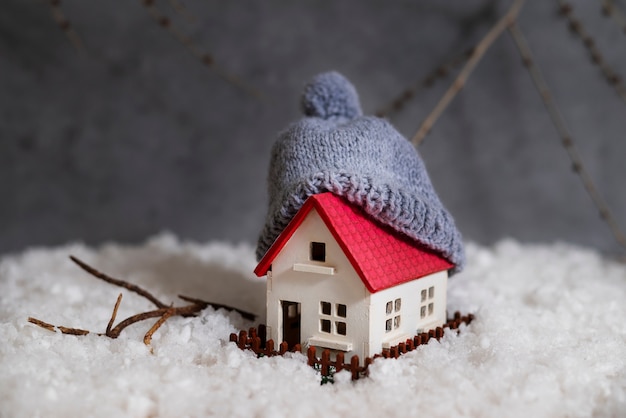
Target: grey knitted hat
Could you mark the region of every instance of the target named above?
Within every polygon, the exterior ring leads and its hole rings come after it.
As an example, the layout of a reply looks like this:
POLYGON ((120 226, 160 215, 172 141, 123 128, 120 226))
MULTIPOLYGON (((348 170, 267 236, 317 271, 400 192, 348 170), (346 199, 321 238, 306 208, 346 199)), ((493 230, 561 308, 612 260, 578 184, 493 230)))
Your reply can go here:
POLYGON ((269 207, 265 225, 258 242, 256 256, 260 259, 310 195, 326 192, 332 192, 359 206, 373 218, 438 253, 456 265, 454 271, 460 271, 465 263, 461 237, 451 216, 442 205, 433 188, 423 163, 415 148, 385 120, 375 117, 362 116, 357 92, 351 83, 336 71, 318 75, 305 87, 302 99, 302 107, 306 117, 288 127, 279 137, 273 147, 268 181, 269 207))

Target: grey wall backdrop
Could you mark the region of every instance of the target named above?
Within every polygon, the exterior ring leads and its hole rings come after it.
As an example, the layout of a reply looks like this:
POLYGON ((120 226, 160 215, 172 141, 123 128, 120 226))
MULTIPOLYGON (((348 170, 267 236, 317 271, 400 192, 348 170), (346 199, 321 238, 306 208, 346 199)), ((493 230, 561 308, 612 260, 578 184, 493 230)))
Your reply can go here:
MULTIPOLYGON (((507 1, 304 1, 183 1, 192 20, 174 10, 172 1, 160 0, 153 4, 171 19, 171 26, 190 36, 197 46, 209 52, 221 69, 262 92, 260 100, 226 82, 154 21, 140 0, 127 2, 64 0, 59 6, 83 42, 83 52, 77 52, 52 17, 48 2, 31 0, 1 0, 0 11, 0 252, 11 252, 35 245, 53 245, 75 240, 95 244, 111 240, 133 243, 166 229, 188 240, 255 241, 266 211, 265 180, 270 149, 277 133, 301 115, 297 106, 302 85, 316 73, 334 68, 349 77, 359 90, 364 111, 371 114, 438 66, 476 44, 511 3, 507 1)), ((454 216, 466 239, 486 243, 508 236, 527 242, 571 241, 613 253, 621 251, 582 187, 508 34, 504 34, 489 50, 464 89, 448 109, 420 149, 439 195, 454 216)), ((592 63, 580 40, 569 31, 555 1, 534 1, 526 3, 519 20, 592 176, 622 227, 626 227, 625 156, 626 106, 592 63)), ((626 37, 617 23, 601 14, 600 1, 577 0, 574 9, 610 65, 619 73, 626 74, 626 37)), ((388 116, 404 136, 411 137, 453 79, 449 76, 422 90, 400 111, 388 116)))

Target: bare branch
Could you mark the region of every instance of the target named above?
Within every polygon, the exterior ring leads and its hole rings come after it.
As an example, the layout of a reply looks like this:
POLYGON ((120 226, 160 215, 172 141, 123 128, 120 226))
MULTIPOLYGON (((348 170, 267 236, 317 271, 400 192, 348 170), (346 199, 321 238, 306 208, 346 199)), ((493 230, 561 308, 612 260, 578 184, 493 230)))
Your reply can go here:
POLYGON ((524 3, 524 0, 515 0, 507 12, 475 47, 473 53, 457 77, 431 112, 423 122, 411 141, 415 146, 419 146, 443 112, 464 86, 468 78, 473 70, 485 53, 506 28, 515 22, 520 10, 524 3))
MULTIPOLYGON (((622 79, 605 60, 594 40, 584 27, 581 22, 573 13, 573 8, 567 1, 559 0, 560 8, 560 12, 568 21, 569 29, 578 36, 582 40, 583 44, 587 50, 593 64, 599 67, 607 83, 613 87, 622 100, 626 103, 626 89, 622 79)), ((614 10, 613 5, 609 10, 614 10)))
POLYGON ((122 280, 117 279, 100 272, 77 258, 70 255, 70 259, 84 270, 96 277, 106 282, 126 289, 136 293, 150 301, 159 308, 165 308, 168 306, 160 301, 147 291, 135 285, 122 280))
POLYGON ((442 79, 449 75, 451 69, 455 69, 466 61, 467 58, 473 54, 473 48, 468 51, 455 57, 452 59, 439 65, 420 80, 405 88, 402 92, 389 102, 376 111, 376 116, 381 117, 387 117, 394 113, 399 111, 412 99, 418 94, 420 90, 433 86, 438 79, 442 79))
POLYGON ((141 313, 132 316, 124 320, 117 325, 108 333, 106 335, 111 338, 117 338, 124 329, 133 324, 150 318, 161 317, 168 311, 172 310, 172 313, 168 316, 187 316, 194 315, 202 310, 205 306, 195 304, 182 307, 173 308, 169 307, 141 313))
POLYGON ((50 6, 52 15, 55 21, 59 27, 64 33, 75 49, 79 52, 83 52, 83 44, 77 32, 73 29, 71 24, 62 11, 60 5, 62 0, 45 0, 50 6))
POLYGON ((202 64, 213 69, 216 74, 224 80, 249 95, 258 99, 262 98, 261 93, 255 88, 248 85, 235 75, 219 67, 215 62, 212 56, 207 52, 196 45, 192 39, 177 28, 172 25, 171 19, 161 12, 155 5, 154 0, 140 0, 142 4, 154 20, 171 35, 184 46, 185 46, 190 53, 200 60, 202 64))
POLYGON ((546 82, 537 65, 533 59, 531 50, 517 24, 513 24, 509 26, 509 31, 515 42, 521 56, 524 64, 527 68, 534 83, 540 95, 556 129, 561 139, 561 143, 567 152, 572 163, 573 170, 580 178, 586 190, 599 212, 601 217, 608 225, 616 240, 622 247, 626 249, 626 239, 610 210, 606 202, 598 191, 584 165, 581 157, 576 147, 562 115, 553 99, 546 82))
MULTIPOLYGON (((179 307, 166 306, 155 298, 147 291, 137 286, 122 280, 116 279, 100 272, 73 256, 70 256, 71 260, 93 276, 112 284, 123 287, 140 295, 146 298, 155 304, 159 309, 154 310, 137 314, 125 319, 113 327, 123 295, 120 293, 117 299, 110 319, 106 328, 105 334, 97 334, 106 336, 113 339, 117 338, 124 329, 133 324, 151 318, 160 318, 144 336, 144 343, 149 344, 155 331, 169 318, 173 316, 193 316, 208 306, 212 306, 216 309, 221 309, 233 310, 239 313, 245 318, 251 320, 255 320, 255 315, 226 305, 218 304, 183 296, 180 296, 180 298, 193 304, 179 307)), ((60 326, 56 326, 63 334, 82 335, 90 334, 90 331, 76 328, 71 328, 60 326)), ((29 316, 28 321, 38 326, 53 332, 55 331, 55 326, 29 316)))
POLYGON ((622 32, 626 34, 626 16, 623 11, 622 11, 616 6, 612 0, 602 0, 602 11, 604 15, 609 16, 620 26, 622 32))

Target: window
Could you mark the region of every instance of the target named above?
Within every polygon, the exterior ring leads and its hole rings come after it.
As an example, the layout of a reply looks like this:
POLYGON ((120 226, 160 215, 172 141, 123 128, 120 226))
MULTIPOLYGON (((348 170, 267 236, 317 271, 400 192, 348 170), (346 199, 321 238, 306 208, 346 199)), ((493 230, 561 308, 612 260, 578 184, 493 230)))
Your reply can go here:
POLYGON ((385 306, 385 311, 387 318, 385 322, 385 332, 388 333, 399 328, 401 324, 401 317, 400 313, 401 309, 401 298, 397 298, 397 299, 387 302, 385 306))
POLYGON ((322 301, 321 303, 320 301, 320 310, 322 314, 327 315, 331 315, 331 303, 322 301))
POLYGON ((322 332, 329 333, 331 332, 331 321, 326 319, 321 319, 320 322, 320 329, 322 332))
POLYGON ((434 301, 435 289, 433 285, 427 289, 423 289, 421 292, 421 299, 420 318, 423 319, 434 314, 434 301))
POLYGON ((325 243, 319 242, 311 242, 310 251, 310 260, 315 261, 325 262, 326 256, 326 248, 325 243))
POLYGON ((334 304, 334 315, 332 310, 333 306, 332 302, 322 301, 320 303, 320 332, 343 336, 347 336, 347 324, 344 319, 347 318, 347 305, 343 304, 334 304), (334 328, 331 326, 334 325, 334 328))

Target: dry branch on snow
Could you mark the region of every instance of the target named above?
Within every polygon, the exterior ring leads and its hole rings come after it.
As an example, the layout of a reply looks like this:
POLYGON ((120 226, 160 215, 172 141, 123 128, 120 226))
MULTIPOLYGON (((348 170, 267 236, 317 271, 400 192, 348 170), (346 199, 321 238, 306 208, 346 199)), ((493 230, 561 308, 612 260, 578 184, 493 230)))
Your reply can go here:
MULTIPOLYGON (((83 269, 95 277, 106 282, 126 289, 138 294, 156 305, 158 309, 133 315, 123 320, 113 327, 122 298, 122 294, 119 295, 113 309, 111 317, 104 333, 97 333, 97 335, 106 336, 110 338, 117 338, 125 328, 135 323, 152 318, 159 318, 147 332, 144 337, 144 343, 149 346, 153 335, 171 316, 194 316, 207 307, 210 306, 216 309, 222 309, 238 312, 244 319, 255 320, 254 314, 226 305, 213 303, 190 297, 179 295, 179 298, 192 304, 179 307, 169 306, 159 300, 146 290, 136 285, 107 275, 97 270, 75 257, 70 255, 70 259, 83 269)), ((28 322, 53 332, 57 329, 64 334, 77 335, 86 335, 93 332, 84 329, 53 325, 36 318, 29 317, 28 322)))

